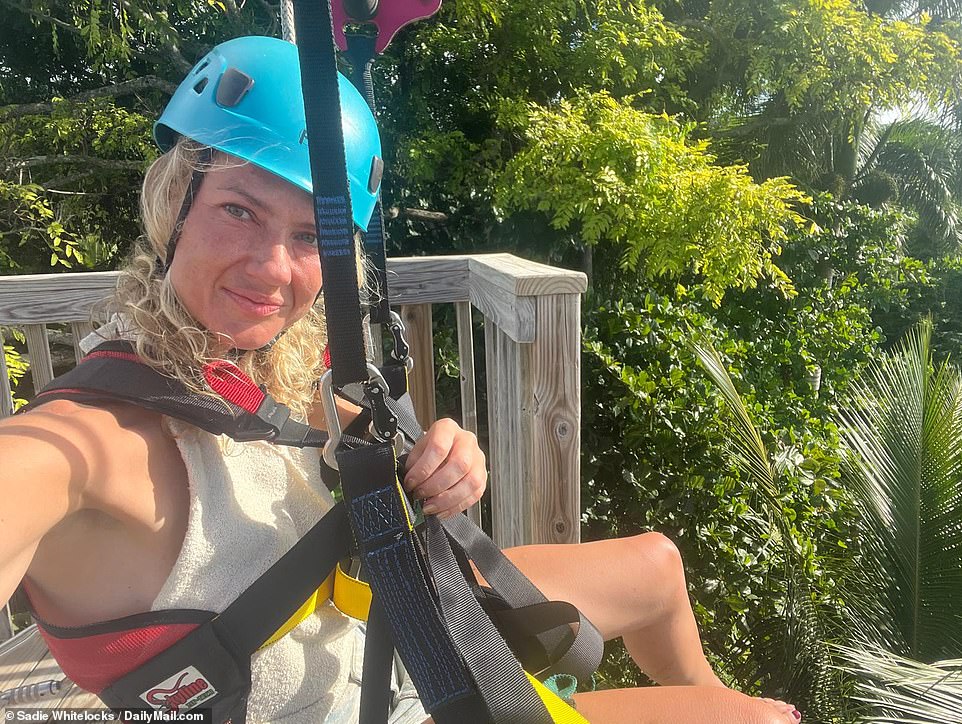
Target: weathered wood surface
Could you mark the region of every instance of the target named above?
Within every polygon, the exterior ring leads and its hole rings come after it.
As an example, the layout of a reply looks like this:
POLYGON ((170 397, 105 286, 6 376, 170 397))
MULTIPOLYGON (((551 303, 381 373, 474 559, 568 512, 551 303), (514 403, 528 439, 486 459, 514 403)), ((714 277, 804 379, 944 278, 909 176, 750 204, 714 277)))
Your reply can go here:
POLYGON ((509 254, 470 255, 468 266, 472 277, 479 277, 508 291, 515 296, 540 296, 558 294, 580 294, 587 290, 587 276, 581 272, 566 270, 534 262, 509 254))
POLYGON ((13 325, 41 324, 53 321, 62 322, 89 322, 94 308, 112 293, 116 285, 117 272, 87 272, 73 274, 7 276, 0 278, 0 324, 13 325))
MULTIPOLYGON (((527 297, 547 294, 580 293, 586 289, 586 277, 582 274, 526 261, 508 254, 491 255, 397 258, 388 260, 388 281, 392 302, 396 304, 445 303, 467 301, 472 282, 483 289, 493 286, 505 290, 510 296, 527 297)), ((75 274, 0 276, 0 324, 13 325, 38 324, 52 322, 89 322, 92 313, 116 286, 118 272, 85 272, 75 274)))
MULTIPOLYGON (((0 353, 0 419, 13 414, 13 406, 12 395, 5 355, 0 353)), ((0 330, 0 351, 2 351, 4 344, 4 340, 2 330, 0 330)))
POLYGON ((37 393, 51 381, 54 376, 51 352, 45 324, 30 324, 23 327, 27 343, 27 350, 30 360, 30 371, 33 380, 34 392, 37 393))
POLYGON ((515 295, 505 288, 494 283, 488 278, 472 275, 470 282, 470 303, 480 310, 484 316, 495 324, 513 340, 519 342, 532 342, 536 336, 535 308, 534 297, 524 297, 515 295))
POLYGON ((577 542, 580 538, 580 337, 579 331, 580 298, 576 293, 537 297, 537 340, 529 344, 518 343, 493 325, 486 325, 486 364, 487 368, 489 429, 496 432, 490 440, 492 536, 501 547, 531 543, 558 543, 577 542))
POLYGON ((83 353, 80 347, 80 343, 83 339, 94 331, 93 325, 89 322, 75 322, 71 324, 73 350, 74 348, 75 361, 79 364, 82 357, 83 353))
MULTIPOLYGON (((461 401, 461 427, 477 435, 478 431, 476 379, 474 360, 474 349, 472 307, 469 302, 460 302, 455 304, 459 360, 460 389, 461 401)), ((480 502, 468 508, 467 515, 476 525, 481 526, 481 506, 480 502)))
POLYGON ((401 306, 400 316, 406 328, 406 335, 410 348, 410 353, 415 362, 414 367, 408 375, 409 389, 418 421, 425 430, 437 419, 435 385, 433 337, 433 317, 431 304, 401 306))
MULTIPOLYGON (((50 680, 60 681, 65 678, 59 667, 49 654, 46 645, 35 626, 30 626, 15 637, 0 645, 0 691, 50 680)), ((70 682, 66 682, 62 691, 57 694, 23 706, 42 708, 102 708, 103 706, 98 697, 80 689, 70 682)), ((0 705, 0 712, 5 708, 0 705)))

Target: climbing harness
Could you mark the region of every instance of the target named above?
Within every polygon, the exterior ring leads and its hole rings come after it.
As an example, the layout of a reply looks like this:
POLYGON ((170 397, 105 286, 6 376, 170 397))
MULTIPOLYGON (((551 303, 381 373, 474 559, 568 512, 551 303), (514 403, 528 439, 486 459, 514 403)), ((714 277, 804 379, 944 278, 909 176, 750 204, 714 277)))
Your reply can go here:
MULTIPOLYGON (((173 610, 144 613, 75 630, 38 623, 66 674, 80 669, 81 658, 109 646, 113 661, 77 682, 94 691, 112 708, 151 707, 179 710, 211 706, 215 722, 243 723, 251 684, 250 656, 289 631, 329 597, 343 611, 367 620, 360 723, 385 724, 389 713, 391 668, 396 648, 424 705, 437 724, 518 724, 585 723, 581 716, 541 682, 559 673, 587 680, 600 662, 603 645, 597 630, 571 604, 548 601, 477 527, 460 515, 444 521, 420 514, 401 487, 399 458, 421 435, 407 391, 408 352, 400 320, 389 313, 386 283, 367 317, 387 322, 395 344, 389 364, 379 368, 367 363, 353 226, 367 227, 372 244, 384 245, 377 202, 381 170, 379 143, 345 136, 355 132, 350 104, 364 103, 364 118, 370 117, 366 101, 336 71, 334 37, 356 51, 358 42, 342 32, 346 19, 372 21, 378 32, 372 47, 381 51, 402 23, 401 2, 332 12, 327 2, 293 0, 298 47, 271 38, 244 38, 218 45, 186 78, 158 123, 157 141, 168 148, 177 133, 262 166, 308 191, 313 197, 327 316, 329 367, 319 385, 329 434, 292 419, 289 411, 228 362, 205 367, 204 376, 216 396, 195 394, 141 362, 128 342, 107 342, 97 347, 73 370, 50 384, 27 409, 61 398, 95 404, 121 400, 190 422, 203 430, 240 440, 322 448, 324 461, 338 473, 343 499, 223 612, 173 610), (261 146, 278 111, 264 106, 259 72, 277 73, 278 56, 297 52, 305 113, 268 148, 261 146), (361 405, 363 413, 343 430, 337 414, 336 396, 361 405), (353 553, 361 562, 366 583, 353 583, 337 563, 353 553), (181 111, 200 102, 214 105, 209 123, 181 111), (255 134, 243 134, 235 138, 238 124, 255 134), (472 564, 488 585, 478 585, 472 564), (338 588, 356 593, 339 597, 338 588)), ((355 54, 362 81, 370 85, 370 62, 355 54)), ((417 17, 425 17, 433 3, 414 3, 417 17)))

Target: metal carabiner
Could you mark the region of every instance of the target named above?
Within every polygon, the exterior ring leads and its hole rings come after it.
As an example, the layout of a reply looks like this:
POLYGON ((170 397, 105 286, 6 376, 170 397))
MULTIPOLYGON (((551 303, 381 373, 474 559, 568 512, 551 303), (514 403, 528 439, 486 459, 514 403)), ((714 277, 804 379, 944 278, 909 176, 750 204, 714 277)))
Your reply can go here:
MULTIPOLYGON (((343 437, 343 433, 338 414, 334 390, 332 371, 328 369, 321 378, 319 391, 329 439, 322 448, 322 456, 326 464, 334 470, 339 470, 335 454, 343 437)), ((395 455, 403 454, 404 444, 403 434, 396 428, 396 417, 385 407, 377 411, 373 410, 374 400, 368 400, 372 402, 372 422, 368 429, 374 438, 383 442, 392 441, 395 455), (374 423, 375 415, 383 416, 386 410, 387 416, 383 421, 390 426, 393 419, 394 429, 390 435, 386 435, 385 431, 376 429, 374 423)), ((374 386, 379 387, 385 396, 390 388, 379 369, 371 363, 366 363, 369 378, 364 387, 374 386)))

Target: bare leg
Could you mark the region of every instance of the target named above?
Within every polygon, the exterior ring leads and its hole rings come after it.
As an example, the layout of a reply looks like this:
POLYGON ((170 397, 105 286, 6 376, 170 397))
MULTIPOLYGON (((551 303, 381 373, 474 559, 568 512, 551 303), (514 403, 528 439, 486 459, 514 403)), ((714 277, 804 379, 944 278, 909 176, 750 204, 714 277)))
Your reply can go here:
POLYGON ((666 537, 656 532, 632 537, 600 541, 573 546, 563 545, 526 546, 505 550, 506 554, 549 598, 568 601, 581 610, 599 629, 606 641, 621 636, 629 653, 641 669, 653 680, 662 685, 722 686, 705 657, 689 599, 680 555, 674 544, 666 537))
MULTIPOLYGON (((754 699, 728 689, 717 687, 651 687, 653 688, 610 690, 578 694, 574 698, 578 712, 593 724, 798 724, 792 717, 773 708, 762 700, 754 699)), ((432 724, 430 717, 424 724, 432 724)))
MULTIPOLYGON (((633 660, 651 679, 665 687, 708 687, 726 691, 706 660, 690 602, 680 553, 670 539, 658 533, 647 533, 633 537, 600 541, 575 546, 561 545, 524 546, 505 550, 506 555, 551 599, 565 600, 579 608, 599 629, 606 641, 620 636, 633 660)), ((772 710, 794 723, 800 718, 792 705, 773 700, 753 700, 738 693, 736 700, 754 701, 764 711, 772 710)), ((678 693, 654 694, 647 690, 633 690, 644 698, 684 696, 678 693)), ((735 692, 716 695, 727 698, 735 692)))
POLYGON ((594 724, 798 724, 795 718, 760 699, 754 699, 729 689, 717 687, 650 687, 652 688, 611 690, 576 694, 574 698, 579 713, 594 724))

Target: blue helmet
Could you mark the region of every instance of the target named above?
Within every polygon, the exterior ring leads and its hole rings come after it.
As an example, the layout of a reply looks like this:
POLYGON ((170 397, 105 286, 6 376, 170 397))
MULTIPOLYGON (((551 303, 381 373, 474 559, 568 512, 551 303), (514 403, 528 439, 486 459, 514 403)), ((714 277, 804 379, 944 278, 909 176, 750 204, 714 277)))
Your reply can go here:
MULTIPOLYGON (((176 143, 178 136, 184 136, 260 166, 310 193, 312 188, 298 52, 293 44, 276 38, 253 36, 234 39, 217 46, 198 62, 178 88, 154 127, 154 138, 161 149, 166 152, 176 143)), ((366 229, 376 203, 382 168, 380 140, 374 118, 365 100, 349 81, 339 74, 339 89, 348 174, 354 221, 361 229, 366 229)))

